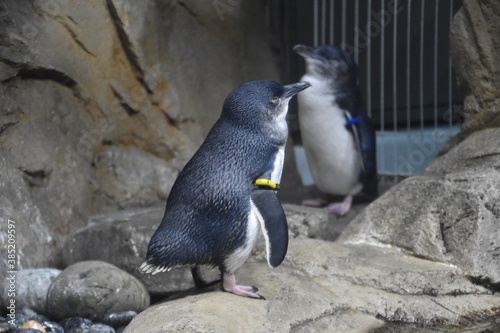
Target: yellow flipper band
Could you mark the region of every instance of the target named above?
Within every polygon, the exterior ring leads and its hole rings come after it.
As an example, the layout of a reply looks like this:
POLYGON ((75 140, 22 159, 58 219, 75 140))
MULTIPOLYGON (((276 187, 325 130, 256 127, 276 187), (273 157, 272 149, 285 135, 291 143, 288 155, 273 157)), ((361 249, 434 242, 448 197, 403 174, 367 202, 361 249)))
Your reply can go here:
POLYGON ((279 184, 276 183, 268 179, 256 179, 254 183, 255 186, 266 186, 274 190, 279 190, 279 184))

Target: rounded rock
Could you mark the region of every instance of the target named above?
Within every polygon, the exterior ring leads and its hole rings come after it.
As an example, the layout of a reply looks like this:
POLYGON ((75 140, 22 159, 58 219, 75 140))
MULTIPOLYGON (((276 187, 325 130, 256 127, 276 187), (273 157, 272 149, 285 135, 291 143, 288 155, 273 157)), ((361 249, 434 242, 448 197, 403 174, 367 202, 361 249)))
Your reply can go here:
POLYGON ((95 333, 116 333, 115 329, 113 327, 100 323, 96 324, 95 324, 90 327, 90 332, 95 333))
POLYGON ((64 319, 61 323, 62 328, 63 327, 65 333, 85 333, 90 332, 90 328, 93 324, 94 323, 90 320, 85 318, 77 317, 72 317, 64 319))
POLYGON ((102 320, 111 313, 130 311, 140 312, 149 306, 150 298, 146 288, 138 279, 113 265, 99 261, 86 261, 77 263, 66 268, 53 282, 48 292, 47 305, 50 315, 59 320, 69 317, 83 317, 98 321, 102 320))
POLYGON ((23 307, 17 314, 16 312, 16 316, 21 315, 23 315, 26 321, 35 321, 41 323, 48 320, 49 319, 38 313, 32 309, 28 307, 23 307))
POLYGON ((10 331, 10 326, 8 324, 4 323, 0 323, 0 333, 5 333, 10 331))
MULTIPOLYGON (((17 272, 16 277, 16 307, 20 308, 25 307, 29 307, 38 313, 47 314, 46 307, 47 293, 50 286, 53 281, 61 272, 59 269, 25 269, 17 272)), ((6 299, 8 287, 7 283, 4 283, 3 287, 2 298, 3 303, 7 305, 7 299, 6 299)))
POLYGON ((126 312, 114 313, 110 314, 105 317, 102 322, 107 325, 111 326, 116 329, 120 327, 128 325, 137 314, 137 312, 133 311, 124 311, 126 312))
POLYGON ((42 333, 46 333, 46 331, 42 325, 38 322, 33 320, 29 320, 20 327, 22 329, 28 329, 30 328, 38 330, 42 332, 42 333))
POLYGON ((42 323, 42 325, 45 329, 47 333, 65 333, 63 327, 57 323, 49 321, 46 321, 42 323))

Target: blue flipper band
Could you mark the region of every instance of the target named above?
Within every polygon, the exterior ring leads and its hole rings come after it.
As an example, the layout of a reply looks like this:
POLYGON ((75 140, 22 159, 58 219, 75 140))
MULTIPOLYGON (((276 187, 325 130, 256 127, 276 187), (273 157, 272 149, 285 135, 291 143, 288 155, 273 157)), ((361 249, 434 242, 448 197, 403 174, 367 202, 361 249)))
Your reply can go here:
POLYGON ((345 126, 350 126, 356 123, 359 123, 359 119, 357 118, 353 118, 349 119, 347 122, 346 120, 345 126))

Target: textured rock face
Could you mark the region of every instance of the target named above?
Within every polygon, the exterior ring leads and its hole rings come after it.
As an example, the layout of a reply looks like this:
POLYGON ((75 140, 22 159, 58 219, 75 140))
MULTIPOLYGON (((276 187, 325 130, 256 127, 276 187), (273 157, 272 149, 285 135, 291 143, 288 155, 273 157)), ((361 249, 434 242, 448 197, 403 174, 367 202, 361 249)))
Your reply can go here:
POLYGON ((198 146, 219 114, 224 99, 232 89, 243 82, 258 79, 277 79, 277 72, 267 41, 263 3, 244 2, 220 9, 211 2, 187 1, 150 1, 108 0, 104 1, 6 0, 0 3, 0 168, 2 176, 0 183, 0 236, 9 218, 18 222, 22 235, 18 240, 18 269, 58 264, 58 253, 66 236, 86 225, 89 216, 126 207, 145 205, 164 200, 173 178, 198 146))
POLYGON ((468 171, 479 171, 489 169, 500 170, 500 128, 493 128, 472 133, 464 140, 445 154, 438 157, 425 169, 425 174, 431 176, 443 176, 449 173, 454 173, 468 171))
POLYGON ((364 210, 349 226, 343 235, 343 239, 351 243, 379 243, 397 246, 414 255, 459 266, 473 279, 494 284, 500 282, 500 263, 497 259, 500 255, 498 244, 500 233, 498 226, 500 222, 499 208, 500 196, 500 128, 485 130, 473 133, 444 155, 438 158, 428 167, 424 176, 412 177, 397 185, 364 210))
POLYGON ((450 52, 458 84, 465 96, 464 107, 465 122, 462 127, 466 133, 481 129, 500 126, 500 3, 496 0, 485 0, 481 1, 471 0, 464 0, 463 6, 455 16, 451 33, 451 47, 450 52))
POLYGON ((491 170, 479 173, 457 173, 449 174, 442 179, 430 177, 414 177, 399 184, 362 212, 351 224, 346 232, 351 233, 347 240, 352 243, 378 243, 396 246, 418 256, 432 260, 454 264, 464 269, 470 276, 488 279, 495 283, 500 282, 500 263, 497 259, 500 255, 500 249, 496 244, 500 236, 499 224, 500 172, 491 170))
POLYGON ((256 285, 267 300, 261 301, 244 298, 214 290, 203 293, 191 290, 149 308, 137 316, 124 332, 218 332, 227 331, 250 332, 366 332, 384 325, 384 320, 449 325, 472 325, 475 312, 481 313, 482 319, 499 315, 500 297, 492 295, 490 291, 465 279, 461 270, 452 266, 403 255, 399 250, 363 245, 344 245, 311 239, 295 239, 290 242, 289 252, 283 264, 273 270, 261 259, 245 264, 237 275, 239 283, 256 285))
MULTIPOLYGON (((46 305, 47 293, 52 282, 61 272, 59 269, 27 269, 17 272, 16 277, 16 291, 15 289, 16 297, 16 305, 18 309, 28 307, 40 313, 47 313, 46 305)), ((8 304, 8 284, 4 280, 1 297, 4 304, 8 304)))
POLYGON ((103 320, 108 314, 126 311, 133 311, 140 312, 149 306, 150 298, 145 287, 139 281, 129 274, 108 263, 96 261, 87 261, 68 266, 51 284, 47 297, 47 307, 51 316, 59 320, 70 317, 85 317, 94 320, 103 320))
POLYGON ((135 206, 141 207, 150 205, 156 203, 160 200, 165 201, 176 178, 177 171, 164 161, 150 154, 135 148, 125 147, 113 147, 103 151, 97 155, 95 161, 98 184, 104 195, 109 201, 116 202, 120 208, 134 207, 135 206))

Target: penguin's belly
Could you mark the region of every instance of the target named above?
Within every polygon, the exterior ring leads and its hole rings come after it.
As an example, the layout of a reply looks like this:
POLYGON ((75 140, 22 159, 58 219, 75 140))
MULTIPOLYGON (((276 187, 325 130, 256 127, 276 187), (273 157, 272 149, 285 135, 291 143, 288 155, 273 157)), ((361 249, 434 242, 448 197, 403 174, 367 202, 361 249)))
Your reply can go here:
POLYGON ((257 217, 250 199, 250 205, 252 208, 249 213, 247 222, 246 227, 246 235, 245 242, 224 260, 224 266, 226 271, 230 273, 234 273, 238 268, 242 266, 244 262, 248 259, 255 244, 257 240, 260 227, 257 217))
POLYGON ((300 112, 299 121, 303 143, 311 174, 319 190, 325 193, 340 195, 353 195, 361 191, 362 185, 359 180, 361 165, 352 133, 347 130, 345 126, 346 121, 343 110, 329 103, 325 105, 318 103, 316 98, 309 98, 299 95, 299 108, 300 112))

